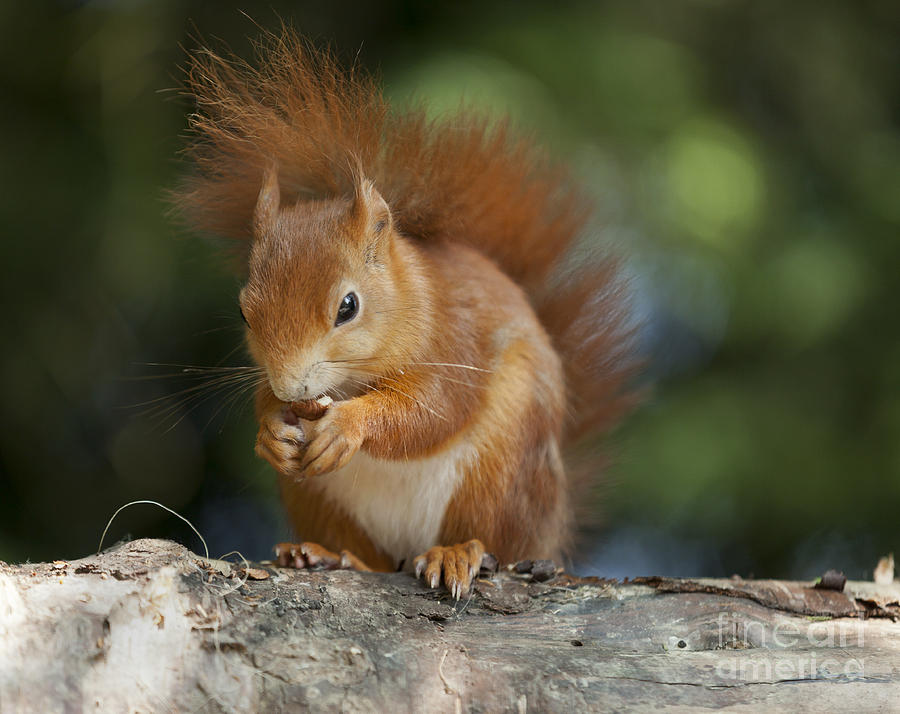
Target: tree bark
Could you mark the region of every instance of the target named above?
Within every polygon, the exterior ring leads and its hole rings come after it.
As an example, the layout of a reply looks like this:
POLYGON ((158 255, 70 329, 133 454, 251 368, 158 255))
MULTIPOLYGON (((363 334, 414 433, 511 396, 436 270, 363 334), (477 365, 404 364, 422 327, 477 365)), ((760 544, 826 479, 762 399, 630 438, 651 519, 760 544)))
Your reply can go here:
POLYGON ((850 582, 842 591, 813 589, 809 583, 762 581, 648 578, 625 583, 560 574, 541 584, 530 575, 505 572, 479 580, 471 599, 455 602, 443 591, 431 591, 408 575, 325 571, 291 571, 258 564, 248 567, 203 558, 170 541, 138 540, 78 561, 0 566, 0 712, 154 711, 489 711, 493 712, 645 710, 665 705, 695 708, 886 711, 900 707, 900 586, 850 582))

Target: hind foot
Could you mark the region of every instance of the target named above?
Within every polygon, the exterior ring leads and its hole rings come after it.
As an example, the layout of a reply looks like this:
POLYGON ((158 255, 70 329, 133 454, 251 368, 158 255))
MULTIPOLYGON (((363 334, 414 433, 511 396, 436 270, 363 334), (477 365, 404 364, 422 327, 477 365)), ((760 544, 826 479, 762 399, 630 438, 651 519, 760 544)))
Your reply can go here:
POLYGON ((424 574, 425 583, 432 588, 438 587, 443 572, 443 581, 447 589, 456 600, 468 594, 472 581, 478 573, 485 553, 484 545, 477 538, 464 543, 451 546, 435 546, 414 560, 415 573, 417 578, 424 574))
POLYGON ((342 550, 339 554, 331 551, 318 544, 309 542, 297 543, 280 543, 275 546, 275 558, 278 566, 299 569, 319 568, 324 569, 350 569, 367 572, 372 570, 361 560, 348 550, 342 550))

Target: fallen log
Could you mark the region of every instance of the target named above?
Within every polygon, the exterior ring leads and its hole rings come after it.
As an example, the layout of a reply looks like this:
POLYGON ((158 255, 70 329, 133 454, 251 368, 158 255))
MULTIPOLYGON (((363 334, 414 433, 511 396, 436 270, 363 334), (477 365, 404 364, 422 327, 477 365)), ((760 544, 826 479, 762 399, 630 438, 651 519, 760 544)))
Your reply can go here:
POLYGON ((343 571, 290 571, 266 565, 207 560, 172 542, 141 539, 77 561, 0 566, 0 712, 104 711, 556 711, 645 710, 665 705, 748 709, 889 711, 900 705, 900 585, 848 582, 842 591, 813 588, 811 583, 706 579, 644 578, 627 583, 557 574, 502 572, 479 580, 471 598, 455 602, 443 591, 431 591, 407 574, 378 574, 343 571))

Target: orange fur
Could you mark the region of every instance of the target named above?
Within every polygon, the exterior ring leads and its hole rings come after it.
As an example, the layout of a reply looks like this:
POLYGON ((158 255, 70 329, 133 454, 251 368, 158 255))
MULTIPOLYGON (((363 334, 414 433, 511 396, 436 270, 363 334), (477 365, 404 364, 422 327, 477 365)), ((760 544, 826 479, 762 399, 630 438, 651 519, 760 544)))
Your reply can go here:
MULTIPOLYGON (((478 539, 502 559, 559 556, 571 537, 570 491, 559 454, 565 442, 597 428, 607 429, 629 405, 624 385, 632 370, 617 264, 606 259, 567 276, 563 265, 589 214, 587 202, 565 173, 506 122, 491 121, 465 111, 441 121, 428 120, 423 109, 394 112, 369 76, 340 70, 330 55, 314 51, 288 31, 262 40, 258 67, 202 49, 191 57, 187 86, 198 107, 190 119, 195 139, 188 152, 197 169, 176 194, 177 207, 197 229, 238 239, 248 262, 248 281, 241 294, 251 353, 270 378, 256 399, 261 431, 256 450, 282 473, 283 498, 298 532, 332 550, 351 550, 374 568, 393 568, 407 555, 386 552, 387 543, 416 539, 395 522, 367 530, 361 526, 364 508, 348 494, 343 507, 325 496, 316 479, 329 479, 328 472, 352 468, 358 453, 408 468, 455 453, 461 461, 446 464, 446 504, 428 547, 478 539), (285 403, 327 393, 336 399, 320 421, 299 423, 284 411, 285 403), (357 318, 337 326, 334 310, 350 291, 361 299, 357 318)), ((454 560, 454 572, 463 574, 466 556, 480 560, 481 547, 468 544, 435 554, 454 560)), ((469 581, 452 581, 458 594, 469 581)))
POLYGON ((283 476, 280 481, 282 496, 285 506, 295 522, 301 526, 302 532, 307 533, 318 542, 328 544, 333 550, 340 551, 347 550, 357 556, 373 570, 386 571, 396 570, 396 566, 391 557, 379 550, 351 516, 323 498, 313 490, 304 487, 303 482, 298 484, 283 476))

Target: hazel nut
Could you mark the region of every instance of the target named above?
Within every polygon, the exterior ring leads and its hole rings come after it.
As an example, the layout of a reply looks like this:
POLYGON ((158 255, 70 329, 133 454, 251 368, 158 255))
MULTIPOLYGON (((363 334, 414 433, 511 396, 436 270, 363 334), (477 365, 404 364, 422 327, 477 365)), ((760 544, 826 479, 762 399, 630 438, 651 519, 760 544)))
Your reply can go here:
POLYGON ((323 396, 316 399, 312 399, 290 402, 290 409, 300 418, 307 421, 315 421, 323 417, 329 407, 333 402, 332 398, 327 396, 323 396))

